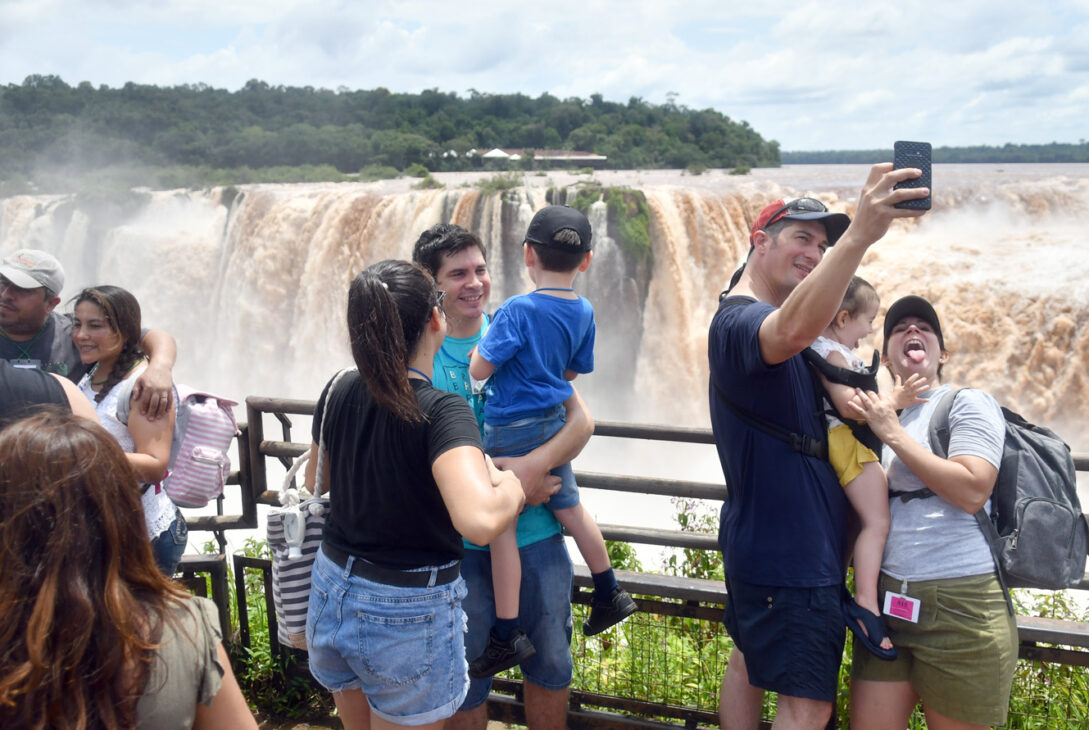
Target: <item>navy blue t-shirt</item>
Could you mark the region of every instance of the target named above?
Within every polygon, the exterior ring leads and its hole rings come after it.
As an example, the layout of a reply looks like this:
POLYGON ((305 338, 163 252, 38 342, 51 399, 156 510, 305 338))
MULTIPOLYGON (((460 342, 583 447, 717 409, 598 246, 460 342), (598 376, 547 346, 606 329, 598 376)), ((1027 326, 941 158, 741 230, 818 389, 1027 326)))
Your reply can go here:
MULTIPOLYGON (((832 586, 844 581, 843 529, 848 501, 829 462, 792 451, 785 442, 744 424, 722 404, 712 386, 710 390, 710 410, 713 431, 729 494, 722 508, 719 541, 728 575, 758 585, 798 587, 832 586)), ((711 380, 733 403, 788 430, 820 439, 826 437, 826 422, 819 409, 812 379, 800 354, 776 365, 767 365, 761 357, 758 334, 762 321, 776 308, 746 297, 737 299, 750 303, 719 307, 709 330, 709 359, 711 380)))

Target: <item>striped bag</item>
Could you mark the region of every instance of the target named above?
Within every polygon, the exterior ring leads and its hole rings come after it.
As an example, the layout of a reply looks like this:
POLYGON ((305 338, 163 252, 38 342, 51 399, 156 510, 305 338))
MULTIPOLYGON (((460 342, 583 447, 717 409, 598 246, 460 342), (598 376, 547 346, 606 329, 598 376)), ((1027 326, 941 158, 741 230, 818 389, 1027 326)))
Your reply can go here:
MULTIPOLYGON (((281 643, 305 650, 305 629, 311 581, 312 565, 321 544, 326 515, 329 505, 328 497, 319 497, 298 501, 297 496, 293 502, 289 497, 284 508, 270 510, 267 526, 267 541, 272 557, 272 592, 277 624, 277 637, 281 643)), ((307 451, 295 461, 285 478, 280 497, 294 491, 293 482, 296 473, 309 457, 307 451)))
MULTIPOLYGON (((285 476, 280 495, 281 508, 270 510, 267 525, 267 542, 272 556, 272 586, 278 638, 281 643, 305 650, 305 632, 313 563, 321 544, 326 515, 330 505, 328 497, 300 498, 298 491, 294 486, 295 475, 309 457, 309 450, 295 461, 285 476)), ((325 491, 323 483, 325 447, 324 436, 319 426, 319 443, 314 493, 320 495, 325 491)), ((353 369, 344 369, 335 376, 328 390, 325 403, 327 409, 332 394, 341 378, 353 369)), ((324 410, 320 417, 324 421, 324 410)))

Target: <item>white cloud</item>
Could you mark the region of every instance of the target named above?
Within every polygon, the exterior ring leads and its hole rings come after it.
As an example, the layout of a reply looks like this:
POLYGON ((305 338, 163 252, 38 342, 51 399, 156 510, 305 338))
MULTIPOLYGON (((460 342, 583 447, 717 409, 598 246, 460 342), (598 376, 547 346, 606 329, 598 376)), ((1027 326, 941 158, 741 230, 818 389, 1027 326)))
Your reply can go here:
POLYGON ((634 95, 659 104, 676 91, 678 103, 693 108, 713 107, 791 149, 886 147, 905 128, 937 145, 1074 140, 1084 137, 1085 100, 1082 91, 1089 83, 1089 0, 1067 0, 1045 5, 1011 0, 961 0, 917 6, 832 0, 771 9, 755 2, 726 4, 704 0, 681 3, 558 0, 537 8, 490 0, 467 4, 424 0, 324 3, 242 0, 170 0, 166 2, 45 0, 0 0, 0 83, 18 83, 30 73, 56 73, 71 84, 84 80, 118 86, 128 81, 164 84, 205 83, 234 90, 253 77, 275 84, 419 91, 429 87, 464 94, 471 88, 484 92, 587 97, 596 92, 621 103, 634 95), (1029 104, 1045 105, 1048 114, 1025 114, 1029 104))

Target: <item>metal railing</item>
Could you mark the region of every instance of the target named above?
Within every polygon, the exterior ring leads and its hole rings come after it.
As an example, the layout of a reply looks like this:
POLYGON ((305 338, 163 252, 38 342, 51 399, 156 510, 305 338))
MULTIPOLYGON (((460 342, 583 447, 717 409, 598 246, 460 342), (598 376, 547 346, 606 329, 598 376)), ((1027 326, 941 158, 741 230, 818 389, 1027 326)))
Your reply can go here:
MULTIPOLYGON (((616 667, 630 661, 616 652, 637 652, 646 649, 631 646, 631 638, 654 636, 651 643, 670 644, 669 632, 685 634, 684 644, 697 647, 695 658, 649 655, 638 658, 642 662, 708 663, 710 672, 720 677, 725 658, 711 654, 729 644, 719 624, 726 591, 721 581, 645 572, 619 571, 618 578, 636 597, 640 612, 624 624, 623 634, 606 633, 591 640, 577 635, 573 646, 577 665, 590 664, 589 679, 572 685, 569 721, 570 727, 648 728, 718 725, 717 690, 701 701, 678 703, 630 671, 619 678, 616 667)), ((268 488, 268 459, 277 459, 285 468, 309 447, 309 440, 293 442, 291 416, 313 416, 314 401, 252 396, 246 399, 247 417, 239 441, 239 472, 231 478, 242 489, 242 514, 190 519, 190 530, 214 530, 223 546, 223 530, 257 527, 257 505, 277 505, 278 486, 268 488), (266 417, 277 421, 280 438, 265 438, 266 417)), ((1089 624, 1019 615, 1020 656, 1023 660, 1083 667, 1089 666, 1089 624)), ((725 495, 725 484, 597 473, 577 472, 579 488, 720 502, 725 495)), ((679 530, 600 524, 606 540, 718 553, 716 535, 679 530)), ((714 445, 711 430, 603 422, 596 422, 594 435, 600 437, 714 445)), ((259 569, 264 573, 271 648, 274 652, 296 652, 278 644, 269 588, 269 561, 235 555, 234 564, 240 640, 247 646, 250 640, 242 574, 245 569, 259 569)), ((497 677, 489 706, 491 718, 509 722, 525 722, 520 680, 497 677)), ((212 572, 214 598, 225 596, 226 576, 212 556, 187 556, 181 569, 187 573, 212 572)), ((592 581, 586 568, 576 568, 574 596, 577 626, 591 596, 592 581)), ((1074 460, 1078 471, 1089 471, 1089 455, 1077 453, 1074 460)), ((1076 589, 1089 589, 1089 580, 1083 579, 1076 589)))

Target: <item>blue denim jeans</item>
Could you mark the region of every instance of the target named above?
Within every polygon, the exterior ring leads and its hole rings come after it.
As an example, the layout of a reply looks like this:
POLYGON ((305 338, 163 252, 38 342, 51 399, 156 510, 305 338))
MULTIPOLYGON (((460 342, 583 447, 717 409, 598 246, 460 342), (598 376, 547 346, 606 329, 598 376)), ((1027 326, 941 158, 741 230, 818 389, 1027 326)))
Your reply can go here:
POLYGON ((175 507, 175 517, 168 529, 164 531, 151 541, 153 556, 160 571, 168 577, 173 576, 187 546, 188 538, 188 529, 184 518, 180 511, 175 507))
POLYGON ((332 692, 361 688, 375 714, 389 722, 404 725, 430 724, 455 714, 468 688, 468 666, 465 656, 465 615, 460 605, 466 593, 465 581, 460 577, 447 584, 431 587, 401 587, 382 584, 351 574, 352 556, 343 569, 318 549, 313 568, 306 627, 310 671, 320 684, 332 692))
MULTIPOLYGON (((522 568, 519 617, 536 650, 536 654, 521 664, 522 674, 527 681, 547 690, 562 690, 570 685, 573 668, 570 648, 572 633, 571 597, 573 570, 563 537, 558 534, 519 549, 522 568)), ((462 576, 468 587, 468 595, 463 604, 468 622, 468 633, 465 641, 467 657, 477 657, 483 652, 496 619, 490 555, 489 551, 468 549, 462 562, 462 576)), ((469 710, 479 706, 487 699, 492 683, 491 678, 471 680, 468 694, 459 710, 469 710)))
MULTIPOLYGON (((548 441, 562 428, 565 422, 566 412, 563 406, 559 405, 536 414, 504 425, 492 425, 485 422, 483 430, 483 441, 485 452, 493 457, 508 456, 523 456, 548 441)), ((551 474, 561 477, 562 483, 560 490, 544 504, 548 509, 555 510, 572 507, 579 503, 579 494, 571 464, 567 463, 552 470, 551 474)))

